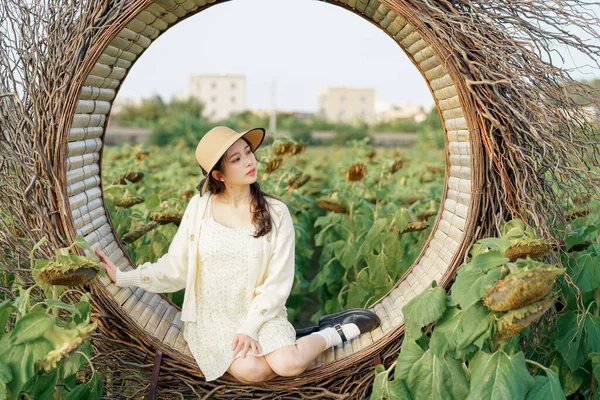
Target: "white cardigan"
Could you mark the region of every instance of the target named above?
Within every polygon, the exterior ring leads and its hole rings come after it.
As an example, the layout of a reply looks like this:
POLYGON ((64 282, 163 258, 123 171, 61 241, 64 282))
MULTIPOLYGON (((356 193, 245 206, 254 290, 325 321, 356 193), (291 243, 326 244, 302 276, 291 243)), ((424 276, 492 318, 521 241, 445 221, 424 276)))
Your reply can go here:
MULTIPOLYGON (((202 198, 199 193, 192 197, 186 208, 182 220, 166 254, 159 258, 155 263, 147 262, 130 271, 124 272, 117 268, 115 285, 122 287, 135 286, 153 293, 174 292, 186 288, 185 292, 181 317, 181 321, 196 321, 195 287, 200 223, 209 195, 208 190, 202 198)), ((260 272, 249 282, 255 282, 254 297, 249 308, 247 318, 237 332, 246 334, 257 340, 259 330, 263 323, 275 317, 282 307, 284 307, 293 285, 295 272, 295 232, 292 217, 285 203, 276 199, 265 196, 273 223, 272 231, 256 240, 262 240, 264 248, 260 272)))

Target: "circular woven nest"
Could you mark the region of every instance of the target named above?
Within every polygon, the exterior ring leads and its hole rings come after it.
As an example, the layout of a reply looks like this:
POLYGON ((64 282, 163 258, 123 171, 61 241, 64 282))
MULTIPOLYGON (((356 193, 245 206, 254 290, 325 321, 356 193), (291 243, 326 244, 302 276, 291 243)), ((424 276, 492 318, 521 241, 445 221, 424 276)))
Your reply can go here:
MULTIPOLYGON (((228 374, 213 382, 205 382, 184 340, 180 309, 160 294, 149 293, 140 288, 120 288, 104 277, 89 284, 99 329, 93 341, 95 351, 103 355, 96 360, 125 377, 132 365, 146 376, 146 382, 128 382, 142 391, 148 388, 155 350, 164 353, 159 380, 159 393, 224 398, 366 398, 374 378, 374 363, 391 364, 397 357, 404 328, 402 307, 433 282, 448 287, 474 241, 481 237, 494 235, 501 222, 518 216, 548 237, 565 224, 564 211, 554 185, 574 195, 590 188, 598 179, 586 172, 585 162, 599 164, 597 150, 586 144, 594 134, 594 127, 586 118, 584 110, 563 93, 567 85, 589 102, 599 102, 587 88, 571 80, 566 72, 543 62, 533 51, 534 44, 552 38, 552 33, 523 22, 529 18, 542 20, 547 13, 557 15, 555 24, 576 21, 583 27, 598 26, 596 18, 583 23, 584 15, 570 12, 579 2, 562 1, 561 10, 541 1, 515 2, 495 1, 360 0, 325 1, 361 16, 395 41, 425 78, 441 116, 445 133, 446 169, 441 205, 431 233, 413 265, 387 294, 370 308, 381 318, 382 326, 347 343, 324 351, 300 377, 279 377, 258 385, 242 384, 228 374), (508 15, 503 22, 530 34, 530 44, 516 39, 492 17, 508 15)), ((24 4, 3 15, 6 20, 29 11, 32 19, 47 28, 46 50, 28 57, 39 57, 38 66, 28 80, 12 81, 3 77, 0 92, 16 94, 2 97, 4 118, 0 118, 0 130, 4 135, 2 160, 9 168, 2 173, 2 209, 28 230, 22 236, 2 235, 3 244, 24 255, 39 232, 50 236, 50 243, 59 247, 80 233, 91 247, 99 247, 122 271, 136 268, 115 231, 106 209, 101 184, 101 167, 105 131, 112 104, 130 68, 155 39, 182 20, 224 1, 190 0, 85 1, 76 6, 69 3, 44 21, 43 12, 33 15, 24 4)), ((125 396, 114 381, 105 383, 106 391, 116 398, 125 396)), ((14 62, 26 69, 34 68, 23 51, 14 62)), ((598 48, 581 43, 574 46, 595 57, 599 54, 598 48)), ((42 46, 41 36, 30 37, 28 45, 42 46)), ((10 224, 2 225, 3 232, 11 234, 10 224)), ((50 254, 50 248, 41 247, 42 254, 50 254)), ((3 70, 11 61, 1 59, 3 70)))

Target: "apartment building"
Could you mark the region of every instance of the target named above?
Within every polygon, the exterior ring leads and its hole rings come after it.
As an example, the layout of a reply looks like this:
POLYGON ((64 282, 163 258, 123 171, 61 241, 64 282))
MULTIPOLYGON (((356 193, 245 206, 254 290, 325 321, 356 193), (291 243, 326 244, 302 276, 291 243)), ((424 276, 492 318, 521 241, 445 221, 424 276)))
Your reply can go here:
POLYGON ((328 87, 321 90, 319 97, 319 114, 332 122, 355 123, 361 121, 367 122, 369 124, 376 122, 375 103, 375 89, 371 88, 328 87))
POLYGON ((228 117, 232 114, 246 110, 246 77, 242 75, 234 75, 222 74, 220 75, 195 75, 190 77, 189 82, 188 96, 195 97, 204 103, 204 117, 214 122, 228 117))

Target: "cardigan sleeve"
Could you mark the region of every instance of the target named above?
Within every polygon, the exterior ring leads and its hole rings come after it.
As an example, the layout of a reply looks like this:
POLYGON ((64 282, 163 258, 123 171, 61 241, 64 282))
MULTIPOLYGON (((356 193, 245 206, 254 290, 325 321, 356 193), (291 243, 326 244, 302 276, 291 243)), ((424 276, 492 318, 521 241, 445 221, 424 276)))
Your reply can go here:
POLYGON ((125 272, 117 268, 115 285, 122 287, 134 286, 140 287, 149 292, 156 293, 165 293, 178 291, 186 287, 188 264, 188 253, 189 243, 191 242, 189 229, 190 225, 191 212, 195 206, 196 202, 191 200, 187 206, 178 229, 169 247, 168 252, 159 258, 155 263, 147 262, 140 265, 135 269, 125 272))
POLYGON ((254 292, 255 296, 250 304, 247 317, 236 333, 243 333, 257 340, 259 330, 263 323, 275 317, 286 302, 291 292, 295 275, 295 234, 292 217, 288 209, 284 205, 281 225, 274 240, 274 248, 266 270, 266 277, 264 283, 257 287, 254 292))

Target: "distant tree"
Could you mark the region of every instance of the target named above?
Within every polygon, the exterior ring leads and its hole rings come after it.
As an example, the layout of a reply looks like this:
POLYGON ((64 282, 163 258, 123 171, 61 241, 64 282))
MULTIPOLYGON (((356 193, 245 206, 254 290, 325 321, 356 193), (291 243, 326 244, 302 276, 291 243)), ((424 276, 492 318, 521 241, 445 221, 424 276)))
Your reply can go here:
POLYGON ((172 99, 167 106, 167 112, 170 114, 179 114, 177 113, 186 114, 192 116, 202 117, 205 107, 204 103, 198 99, 194 97, 188 97, 186 98, 172 98, 172 99))
POLYGON ((111 117, 117 125, 126 126, 130 126, 149 127, 167 114, 167 106, 160 95, 155 95, 152 97, 143 99, 139 105, 127 105, 123 106, 120 112, 112 116, 111 117))

